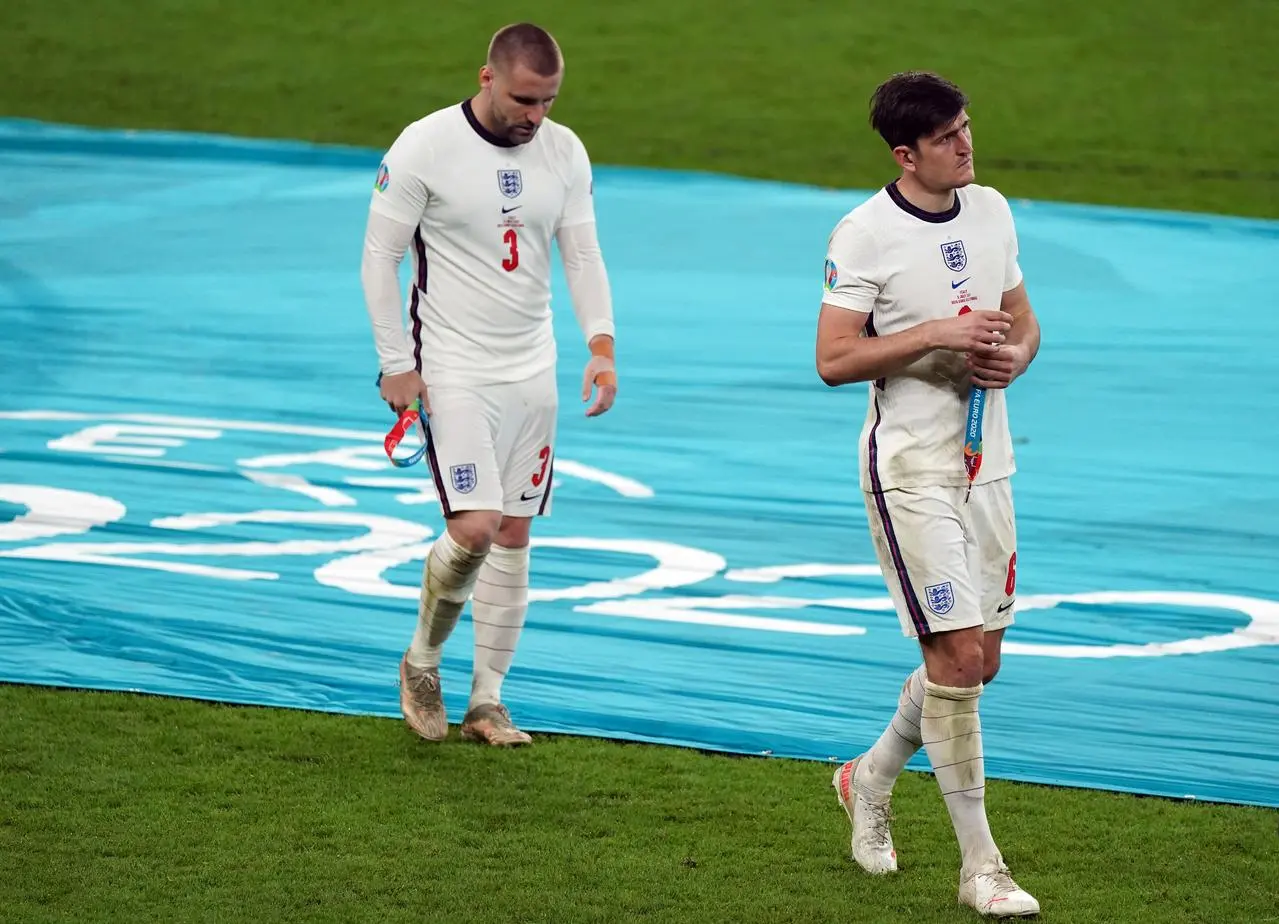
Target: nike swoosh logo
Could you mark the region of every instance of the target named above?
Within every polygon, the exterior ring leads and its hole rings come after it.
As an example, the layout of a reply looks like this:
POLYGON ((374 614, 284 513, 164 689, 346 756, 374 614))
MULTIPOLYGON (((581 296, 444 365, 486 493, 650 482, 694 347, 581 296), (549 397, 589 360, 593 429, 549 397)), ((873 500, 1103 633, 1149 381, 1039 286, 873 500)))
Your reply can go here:
POLYGON ((530 495, 526 492, 523 492, 520 497, 521 500, 526 502, 537 499, 542 496, 542 492, 539 491, 530 495))
POLYGON ((1015 601, 1016 600, 1011 600, 1006 603, 998 607, 997 608, 997 612, 1001 613, 1004 612, 1012 607, 1015 601))
POLYGON ((517 206, 507 208, 506 206, 501 209, 502 214, 507 214, 516 210, 523 206, 517 205, 517 206))
POLYGON ((972 277, 966 277, 958 282, 951 282, 952 290, 957 289, 969 280, 972 277))

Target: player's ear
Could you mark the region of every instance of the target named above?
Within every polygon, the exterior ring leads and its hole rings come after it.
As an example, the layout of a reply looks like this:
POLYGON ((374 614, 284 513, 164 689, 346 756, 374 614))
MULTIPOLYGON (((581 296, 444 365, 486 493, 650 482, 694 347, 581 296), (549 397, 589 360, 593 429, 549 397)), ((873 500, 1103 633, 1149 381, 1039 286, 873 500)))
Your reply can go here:
POLYGON ((899 145, 893 149, 894 158, 903 170, 914 170, 916 163, 916 152, 910 147, 906 145, 899 145))
POLYGON ((491 67, 487 63, 479 69, 479 86, 483 89, 487 90, 491 88, 494 77, 494 73, 491 67))

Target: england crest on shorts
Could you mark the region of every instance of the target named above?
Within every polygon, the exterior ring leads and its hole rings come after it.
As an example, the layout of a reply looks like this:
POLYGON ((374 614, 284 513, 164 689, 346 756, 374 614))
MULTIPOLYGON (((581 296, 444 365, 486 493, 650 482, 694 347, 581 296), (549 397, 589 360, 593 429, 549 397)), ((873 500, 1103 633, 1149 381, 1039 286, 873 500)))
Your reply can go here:
POLYGON ((946 266, 953 272, 962 271, 966 265, 966 253, 962 240, 958 240, 941 244, 940 246, 946 266))
POLYGON ((454 490, 462 494, 467 494, 473 491, 477 483, 476 468, 474 464, 452 465, 450 471, 451 479, 454 490))
POLYGON ((954 603, 954 595, 952 586, 950 582, 945 582, 940 584, 932 585, 925 588, 925 592, 928 606, 936 615, 944 615, 952 610, 954 603))
POLYGON ((503 195, 508 198, 516 198, 522 193, 522 178, 520 169, 503 169, 498 171, 498 177, 499 187, 503 195))

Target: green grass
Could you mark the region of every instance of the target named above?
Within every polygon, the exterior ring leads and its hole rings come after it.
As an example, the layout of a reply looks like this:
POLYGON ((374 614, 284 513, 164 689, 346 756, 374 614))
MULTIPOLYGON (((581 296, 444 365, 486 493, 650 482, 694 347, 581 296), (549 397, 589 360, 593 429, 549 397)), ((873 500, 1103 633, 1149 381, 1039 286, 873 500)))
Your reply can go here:
MULTIPOLYGON (((172 700, 0 687, 0 922, 371 921, 848 922, 972 920, 955 908, 956 845, 932 779, 908 773, 897 792, 899 877, 870 881, 846 860, 846 824, 829 791, 827 766, 568 739, 543 739, 529 752, 491 753, 456 742, 427 747, 391 721, 203 705, 172 700)), ((1279 79, 1279 5, 1270 0, 1131 0, 1062 5, 1005 0, 855 4, 806 1, 609 4, 548 0, 534 14, 559 35, 570 65, 557 116, 583 134, 597 162, 711 170, 843 187, 874 187, 889 178, 887 154, 865 125, 865 98, 883 75, 912 66, 941 69, 972 93, 981 179, 1014 196, 1279 216, 1279 127, 1271 100, 1279 79)), ((95 125, 198 130, 384 147, 407 120, 469 94, 488 33, 531 12, 511 4, 379 2, 362 12, 354 2, 109 0, 96 4, 7 0, 0 16, 0 114, 95 125)), ((1048 922, 1279 921, 1276 812, 991 783, 991 822, 1021 881, 1041 897, 1048 922)))
MULTIPOLYGON (((532 749, 501 754, 454 739, 439 746, 419 741, 400 722, 210 705, 116 694, 87 694, 0 687, 5 797, 0 804, 0 920, 33 924, 49 921, 546 922, 792 922, 971 921, 955 904, 957 851, 940 795, 929 777, 907 773, 898 787, 896 838, 903 869, 888 880, 866 877, 847 858, 847 824, 829 786, 830 768, 814 763, 703 755, 692 751, 559 738, 540 738, 532 749)), ((992 826, 1021 881, 1042 898, 1046 923, 1279 921, 1275 812, 1000 783, 989 786, 992 826)))
POLYGON ((598 161, 720 171, 841 187, 878 187, 892 162, 866 124, 866 101, 876 82, 897 69, 936 68, 962 83, 972 97, 980 178, 1016 196, 1279 216, 1279 119, 1273 118, 1273 93, 1279 82, 1279 6, 1272 0, 1095 0, 1059 5, 1021 0, 898 0, 886 3, 837 3, 826 0, 648 0, 632 3, 549 0, 536 4, 385 0, 363 9, 352 0, 304 5, 290 0, 104 0, 91 4, 54 0, 6 0, 0 24, 0 113, 91 124, 200 130, 386 146, 406 121, 471 93, 489 34, 505 22, 533 16, 556 32, 568 59, 567 80, 555 114, 579 130, 598 161))

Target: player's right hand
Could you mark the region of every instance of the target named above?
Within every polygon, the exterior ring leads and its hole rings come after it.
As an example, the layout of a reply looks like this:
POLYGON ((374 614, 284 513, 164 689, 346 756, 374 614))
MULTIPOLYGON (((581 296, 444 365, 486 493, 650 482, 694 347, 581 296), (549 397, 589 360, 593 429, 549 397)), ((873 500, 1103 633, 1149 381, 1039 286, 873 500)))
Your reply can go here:
POLYGON ((429 416, 430 410, 427 387, 419 373, 413 370, 402 373, 382 376, 380 387, 381 396, 396 414, 401 414, 420 397, 423 409, 429 416))
POLYGON ((955 317, 937 321, 936 340, 940 348, 959 353, 968 353, 988 351, 1002 344, 1014 320, 1010 314, 996 310, 974 310, 955 317))

